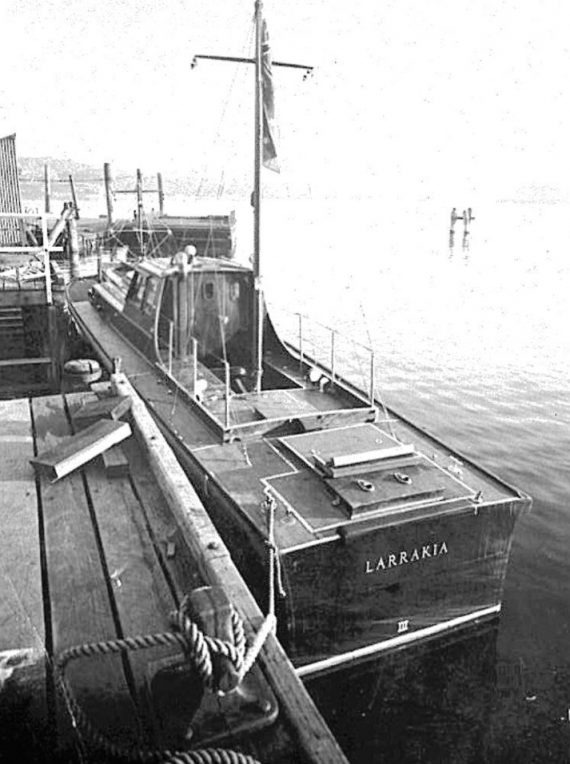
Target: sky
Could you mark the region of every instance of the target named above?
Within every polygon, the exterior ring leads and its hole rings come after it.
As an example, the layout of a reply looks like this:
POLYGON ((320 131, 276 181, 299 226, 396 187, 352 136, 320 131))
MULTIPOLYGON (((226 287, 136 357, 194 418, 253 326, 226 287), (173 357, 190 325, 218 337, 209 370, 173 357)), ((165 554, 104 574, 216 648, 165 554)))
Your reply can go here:
MULTIPOLYGON (((267 184, 279 184, 292 196, 303 193, 379 197, 403 190, 419 198, 453 190, 499 198, 529 187, 551 186, 569 193, 570 63, 567 4, 559 0, 480 0, 476 3, 374 0, 267 0, 264 4, 274 59, 314 65, 314 75, 305 81, 297 70, 274 70, 280 176, 266 178, 267 184)), ((19 156, 57 156, 102 166, 103 162, 169 174, 235 178, 248 173, 252 163, 253 77, 252 66, 203 61, 193 70, 190 65, 194 54, 251 55, 253 1, 236 0, 3 0, 0 10, 0 135, 16 133, 19 156)))

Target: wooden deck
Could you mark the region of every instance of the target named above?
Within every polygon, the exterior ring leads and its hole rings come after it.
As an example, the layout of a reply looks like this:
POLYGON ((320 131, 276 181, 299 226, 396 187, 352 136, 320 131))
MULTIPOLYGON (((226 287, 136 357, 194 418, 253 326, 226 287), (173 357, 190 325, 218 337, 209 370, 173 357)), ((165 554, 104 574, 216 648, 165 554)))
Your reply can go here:
MULTIPOLYGON (((54 483, 41 471, 36 475, 29 459, 59 445, 80 426, 79 406, 96 398, 91 392, 0 402, 0 511, 2 522, 0 550, 0 751, 15 742, 26 760, 45 760, 47 750, 79 759, 92 743, 80 725, 73 725, 74 708, 63 701, 54 684, 53 663, 63 649, 87 643, 172 631, 169 616, 185 595, 201 585, 222 586, 241 615, 248 635, 258 630, 263 617, 197 497, 145 407, 124 377, 114 379, 120 392, 133 396, 133 406, 127 417, 135 433, 121 445, 128 462, 128 471, 107 472, 100 456, 54 483)), ((195 673, 179 671, 184 661, 179 646, 157 647, 119 655, 92 655, 69 664, 66 676, 77 702, 93 726, 116 743, 147 749, 179 748, 191 731, 193 747, 231 748, 270 762, 346 762, 345 758, 275 638, 270 635, 256 665, 244 681, 245 692, 220 697, 196 687, 195 673)))

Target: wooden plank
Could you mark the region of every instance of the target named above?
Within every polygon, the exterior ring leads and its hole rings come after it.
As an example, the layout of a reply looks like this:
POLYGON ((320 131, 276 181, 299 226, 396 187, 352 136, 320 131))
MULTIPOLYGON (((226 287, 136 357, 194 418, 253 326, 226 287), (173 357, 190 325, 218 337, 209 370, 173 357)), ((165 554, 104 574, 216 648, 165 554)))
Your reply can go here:
POLYGON ((108 418, 116 421, 120 419, 129 411, 131 405, 131 401, 128 397, 120 398, 116 396, 112 397, 100 399, 93 398, 84 400, 71 411, 73 422, 82 427, 86 421, 95 420, 102 418, 108 418))
POLYGON ((118 422, 111 420, 100 420, 77 434, 61 440, 55 448, 46 450, 30 461, 38 471, 44 471, 50 479, 57 480, 73 471, 114 445, 129 437, 131 433, 130 425, 126 422, 118 422))
MULTIPOLYGON (((65 648, 90 642, 117 638, 117 632, 95 530, 91 517, 81 473, 77 472, 59 482, 51 484, 43 473, 38 476, 45 531, 45 546, 53 639, 53 650, 56 655, 65 648)), ((105 734, 115 739, 126 739, 136 743, 137 714, 130 695, 119 656, 97 656, 75 661, 69 665, 66 674, 78 701, 93 724, 105 734)), ((32 399, 32 408, 38 450, 44 450, 55 447, 70 436, 70 428, 65 414, 63 400, 60 396, 32 399)), ((60 701, 60 734, 64 746, 71 744, 70 731, 65 724, 66 713, 60 701)))
POLYGON ((90 384, 91 391, 97 395, 98 399, 102 399, 108 397, 114 397, 110 381, 102 381, 98 382, 94 382, 90 384))
MULTIPOLYGON (((93 462, 86 466, 84 471, 90 498, 99 531, 106 564, 112 583, 112 588, 121 631, 124 636, 138 636, 170 631, 169 615, 176 606, 165 579, 144 523, 144 516, 128 477, 120 476, 110 482, 100 464, 93 462)), ((145 716, 144 725, 145 744, 154 748, 159 744, 153 737, 151 709, 147 706, 147 669, 149 662, 175 654, 183 661, 181 650, 177 646, 170 648, 160 647, 127 653, 137 694, 137 704, 145 716)), ((75 404, 82 402, 86 405, 96 400, 94 393, 75 393, 66 396, 70 411, 75 412, 82 410, 75 404)))
MULTIPOLYGON (((132 414, 137 433, 140 437, 156 477, 187 543, 193 554, 200 563, 202 575, 209 584, 223 587, 231 600, 252 629, 258 630, 263 617, 256 602, 235 566, 227 549, 219 536, 193 488, 142 401, 123 374, 113 375, 113 382, 118 393, 131 396, 133 400, 132 414)), ((296 673, 285 652, 275 637, 271 634, 262 648, 259 659, 268 680, 276 693, 282 711, 292 729, 305 761, 317 764, 348 764, 345 757, 296 673)))
POLYGON ((110 448, 102 454, 102 462, 104 466, 107 477, 127 476, 129 472, 129 463, 121 446, 117 445, 110 448))
POLYGON ((8 743, 7 737, 16 733, 8 719, 18 718, 19 732, 27 738, 27 745, 41 749, 46 743, 41 740, 47 724, 44 610, 42 592, 40 548, 40 534, 34 473, 29 461, 33 453, 33 438, 29 403, 27 399, 0 402, 0 517, 1 523, 0 550, 0 727, 3 731, 0 743, 8 743))
POLYGON ((24 358, 2 359, 0 361, 0 367, 13 366, 44 365, 49 364, 53 361, 51 357, 26 357, 24 358))

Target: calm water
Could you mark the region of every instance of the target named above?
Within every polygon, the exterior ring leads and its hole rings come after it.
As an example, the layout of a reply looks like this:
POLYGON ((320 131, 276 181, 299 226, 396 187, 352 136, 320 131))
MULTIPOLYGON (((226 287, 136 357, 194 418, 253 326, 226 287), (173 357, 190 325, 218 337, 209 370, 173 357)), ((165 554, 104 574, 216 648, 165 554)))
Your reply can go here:
POLYGON ((570 210, 565 206, 504 203, 478 207, 468 240, 464 245, 461 220, 450 247, 447 207, 430 202, 398 207, 367 203, 325 205, 315 217, 301 203, 288 207, 283 224, 270 204, 264 238, 275 257, 266 267, 266 288, 270 299, 304 311, 328 325, 334 323, 376 349, 376 383, 384 401, 533 497, 533 511, 518 524, 498 628, 456 643, 419 650, 360 669, 358 678, 317 681, 312 688, 352 762, 569 762, 570 756, 570 357, 567 334, 570 318, 570 255, 565 224, 570 210))
MULTIPOLYGON (((567 336, 570 323, 570 255, 566 225, 568 206, 505 203, 473 205, 475 217, 467 243, 459 220, 453 246, 449 246, 449 201, 412 203, 389 200, 341 203, 267 202, 264 216, 265 284, 269 302, 305 313, 373 347, 376 354, 376 385, 385 402, 533 497, 533 511, 518 524, 507 580, 502 614, 497 628, 466 635, 464 639, 409 651, 360 668, 356 676, 315 681, 310 687, 353 764, 368 762, 469 763, 570 762, 570 360, 567 336)), ((238 208, 238 255, 246 258, 252 250, 248 208, 238 208)), ((171 214, 189 212, 188 205, 173 199, 171 214)))

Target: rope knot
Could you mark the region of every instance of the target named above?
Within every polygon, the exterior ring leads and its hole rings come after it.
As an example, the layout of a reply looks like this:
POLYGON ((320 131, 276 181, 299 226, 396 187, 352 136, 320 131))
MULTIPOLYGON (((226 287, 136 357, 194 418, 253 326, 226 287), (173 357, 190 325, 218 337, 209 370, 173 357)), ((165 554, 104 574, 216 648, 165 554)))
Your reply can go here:
POLYGON ((215 587, 202 587, 184 598, 178 611, 174 612, 171 617, 172 624, 182 638, 181 642, 186 658, 197 670, 205 686, 219 692, 225 693, 236 689, 240 681, 246 646, 245 634, 242 620, 222 589, 215 587))

